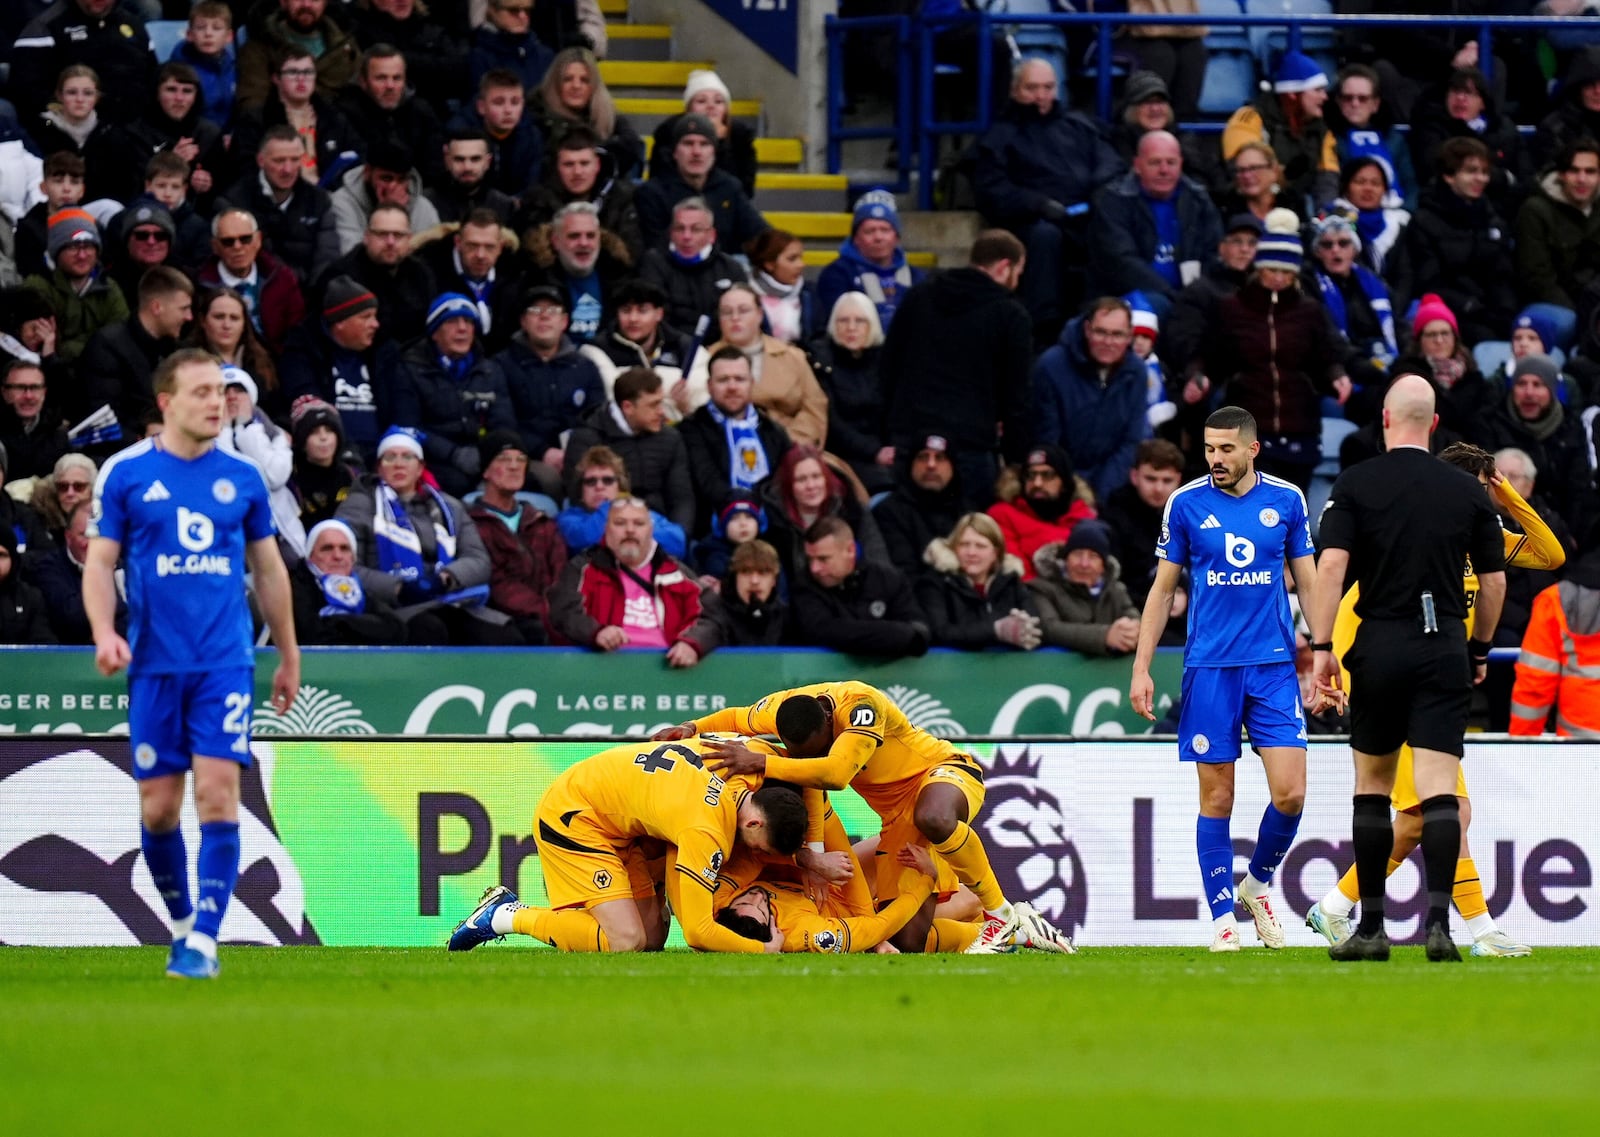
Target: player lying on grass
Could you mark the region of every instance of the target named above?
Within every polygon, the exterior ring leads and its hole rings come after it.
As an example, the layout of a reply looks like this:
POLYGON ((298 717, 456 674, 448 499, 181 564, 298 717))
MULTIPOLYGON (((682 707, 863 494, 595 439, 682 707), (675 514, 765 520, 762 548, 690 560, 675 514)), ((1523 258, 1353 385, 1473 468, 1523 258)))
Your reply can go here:
POLYGON ((550 907, 525 907, 504 885, 489 889, 476 909, 456 928, 449 941, 450 951, 464 951, 511 932, 521 932, 567 952, 634 951, 660 947, 666 928, 640 839, 653 839, 673 846, 678 902, 673 908, 689 946, 700 950, 750 953, 781 950, 782 944, 747 939, 714 922, 713 897, 725 864, 738 842, 755 851, 793 856, 814 870, 830 863, 802 842, 822 840, 823 794, 768 782, 758 775, 717 776, 705 767, 716 740, 701 738, 655 745, 636 743, 610 748, 573 765, 554 780, 535 809, 535 840, 550 907))
MULTIPOLYGON (((1554 571, 1565 563, 1565 550, 1547 524, 1496 468, 1493 456, 1476 446, 1456 442, 1440 453, 1439 459, 1475 475, 1498 509, 1510 514, 1524 532, 1504 532, 1505 565, 1554 571)), ((1461 843, 1451 900, 1474 937, 1473 955, 1497 957, 1531 956, 1533 950, 1500 930, 1489 911, 1467 838, 1472 813, 1463 772, 1458 775, 1456 792, 1460 802, 1461 843)), ((1412 749, 1408 744, 1401 749, 1391 801, 1395 811, 1394 842, 1387 866, 1391 876, 1420 843, 1422 830, 1421 806, 1415 786, 1412 749)), ((1339 881, 1307 914, 1306 923, 1336 946, 1352 935, 1351 914, 1360 897, 1354 864, 1339 881)), ((1360 591, 1353 586, 1341 600, 1333 636, 1336 654, 1342 660, 1353 643, 1359 622, 1354 610, 1360 591)), ((1463 586, 1467 596, 1467 635, 1472 637, 1478 579, 1469 562, 1465 567, 1463 586)), ((1341 677, 1348 690, 1348 671, 1341 677)))
MULTIPOLYGON (((777 734, 788 755, 732 742, 711 742, 708 766, 726 776, 771 776, 798 785, 824 789, 854 788, 883 821, 877 894, 881 903, 897 895, 900 869, 897 851, 906 844, 928 844, 978 896, 987 919, 971 950, 975 953, 1007 951, 1018 945, 1062 953, 1071 952, 1070 940, 1026 904, 1011 905, 1003 895, 980 839, 969 823, 976 818, 984 799, 983 770, 972 757, 912 725, 887 694, 862 682, 849 681, 819 684, 772 694, 749 707, 727 708, 657 733, 656 740, 683 740, 708 731, 736 733, 748 737, 777 734)), ((921 952, 926 944, 934 906, 931 901, 891 941, 900 951, 921 952)))
MULTIPOLYGON (((958 880, 949 865, 940 858, 935 858, 936 880, 934 888, 935 907, 924 950, 928 953, 964 953, 975 941, 986 919, 982 906, 974 892, 958 880)), ((880 838, 873 836, 854 843, 854 851, 861 864, 873 864, 880 838)), ((1068 947, 1073 952, 1077 951, 1068 941, 1068 947)))

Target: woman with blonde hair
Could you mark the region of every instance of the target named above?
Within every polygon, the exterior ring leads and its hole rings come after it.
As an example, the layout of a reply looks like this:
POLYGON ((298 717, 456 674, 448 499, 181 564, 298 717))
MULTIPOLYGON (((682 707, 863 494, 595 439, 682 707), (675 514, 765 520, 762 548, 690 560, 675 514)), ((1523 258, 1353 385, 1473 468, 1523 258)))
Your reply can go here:
POLYGON ((820 449, 826 446, 828 430, 828 401, 803 350, 762 331, 763 313, 761 295, 748 284, 737 283, 722 293, 717 308, 720 338, 698 355, 687 379, 691 409, 697 409, 708 401, 709 360, 722 346, 738 347, 750 360, 755 381, 753 403, 786 430, 796 443, 807 443, 820 449))
POLYGON ((97 474, 96 462, 83 453, 71 452, 61 456, 56 462, 50 476, 35 479, 30 504, 56 542, 60 544, 72 511, 79 503, 90 499, 97 474))
POLYGON ((583 47, 569 47, 557 53, 533 95, 531 108, 544 136, 545 152, 551 155, 562 132, 572 125, 581 124, 592 129, 616 164, 616 176, 624 178, 635 178, 642 168, 644 152, 641 139, 626 117, 617 112, 614 99, 601 76, 594 54, 583 47))
POLYGON ((1284 171, 1272 147, 1263 141, 1253 140, 1242 144, 1228 164, 1228 173, 1231 178, 1230 187, 1216 199, 1220 215, 1226 219, 1247 213, 1264 223, 1268 214, 1275 208, 1288 208, 1302 222, 1305 218, 1305 199, 1283 191, 1284 171))
POLYGON ((888 438, 885 405, 878 363, 885 337, 875 303, 864 293, 853 291, 842 294, 835 302, 827 321, 826 332, 809 345, 814 371, 828 401, 828 435, 831 451, 846 461, 870 493, 886 492, 894 487, 896 453, 888 438))
POLYGON ((931 624, 933 644, 974 651, 1002 645, 1030 651, 1040 645, 1043 633, 1032 596, 1022 581, 1022 561, 1008 551, 998 523, 984 513, 968 513, 960 518, 947 538, 935 538, 924 551, 923 560, 934 570, 917 579, 915 593, 931 624))

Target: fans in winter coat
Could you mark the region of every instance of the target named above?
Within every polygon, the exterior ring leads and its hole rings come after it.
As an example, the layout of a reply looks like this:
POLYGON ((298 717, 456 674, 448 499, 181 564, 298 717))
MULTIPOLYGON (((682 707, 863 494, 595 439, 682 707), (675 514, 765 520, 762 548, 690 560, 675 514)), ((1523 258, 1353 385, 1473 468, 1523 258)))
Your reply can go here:
POLYGON ((927 563, 926 554, 930 544, 950 533, 965 511, 965 500, 944 437, 931 434, 899 469, 894 489, 874 506, 872 516, 883 536, 890 561, 912 579, 923 572, 927 563))
POLYGON ((479 448, 484 472, 482 496, 469 507, 469 515, 476 524, 491 565, 489 606, 510 616, 527 644, 547 643, 549 622, 549 594, 560 578, 567 561, 567 550, 554 520, 518 496, 527 476, 529 455, 515 432, 495 431, 485 436, 479 448))
POLYGON ((1036 577, 1028 584, 1037 605, 1045 643, 1096 656, 1129 654, 1137 645, 1139 614, 1120 578, 1120 566, 1111 554, 1109 532, 1101 522, 1090 520, 1076 527, 1066 542, 1044 546, 1035 554, 1036 577))
POLYGON ((914 593, 928 618, 934 645, 973 650, 1004 646, 1030 651, 1041 644, 1042 630, 1029 589, 1022 584, 1022 561, 1007 552, 1002 534, 994 520, 985 514, 969 513, 959 519, 947 538, 937 538, 926 548, 925 559, 932 571, 918 577, 914 593))
POLYGON ((893 195, 888 190, 871 190, 858 199, 853 213, 851 237, 840 245, 838 259, 824 268, 817 280, 817 301, 822 311, 831 312, 840 295, 848 291, 865 293, 876 307, 881 325, 886 329, 890 326, 902 296, 925 277, 924 272, 909 265, 901 245, 901 226, 893 195))
POLYGON ((1024 580, 1031 580, 1035 573, 1034 554, 1045 545, 1066 539, 1078 524, 1095 516, 1091 491, 1074 475, 1071 457, 1060 446, 1042 443, 1028 453, 1019 478, 1015 470, 1008 469, 999 480, 994 491, 999 500, 986 511, 999 524, 1008 549, 1022 559, 1024 580))

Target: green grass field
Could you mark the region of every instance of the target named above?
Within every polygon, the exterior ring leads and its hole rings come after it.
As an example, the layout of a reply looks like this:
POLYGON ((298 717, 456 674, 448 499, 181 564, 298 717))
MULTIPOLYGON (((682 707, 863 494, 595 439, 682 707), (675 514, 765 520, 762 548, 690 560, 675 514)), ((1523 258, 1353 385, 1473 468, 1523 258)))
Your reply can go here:
POLYGON ((574 956, 491 945, 465 956, 437 950, 225 949, 217 983, 166 981, 160 949, 0 949, 0 1134, 370 1133, 687 1134, 786 1132, 829 1134, 1327 1132, 1363 1134, 1362 1105, 1371 1105, 1378 1132, 1591 1132, 1600 1077, 1600 950, 1542 949, 1528 960, 1475 960, 1449 967, 1425 964, 1420 947, 1399 949, 1390 965, 1332 965, 1321 950, 1247 951, 1229 958, 1186 949, 1088 949, 1074 957, 846 957, 574 956))

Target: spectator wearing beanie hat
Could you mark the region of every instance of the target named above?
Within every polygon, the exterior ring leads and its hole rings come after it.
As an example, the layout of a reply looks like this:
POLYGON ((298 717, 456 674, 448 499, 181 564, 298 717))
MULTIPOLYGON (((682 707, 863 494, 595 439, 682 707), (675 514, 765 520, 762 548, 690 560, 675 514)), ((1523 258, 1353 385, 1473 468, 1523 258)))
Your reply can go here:
POLYGON ((1002 474, 994 490, 999 500, 986 511, 1000 525, 1007 549, 1023 561, 1023 580, 1031 580, 1036 573, 1033 556, 1045 545, 1065 540, 1079 524, 1095 517, 1092 491, 1074 474, 1071 456, 1061 446, 1041 443, 1030 450, 1020 472, 1009 466, 1002 474))
POLYGON ((759 497, 753 490, 738 488, 729 490, 712 516, 709 535, 693 543, 691 550, 691 560, 706 588, 720 589, 722 578, 728 574, 730 564, 737 548, 764 535, 768 529, 768 515, 759 497))
POLYGON ((1469 435, 1474 423, 1498 398, 1500 391, 1479 372, 1473 356, 1462 343, 1455 314, 1438 295, 1431 293, 1422 297, 1413 316, 1411 350, 1424 358, 1431 370, 1431 376, 1442 395, 1438 405, 1441 427, 1469 435))
POLYGON ((255 379, 242 368, 225 363, 222 368, 226 398, 225 422, 216 442, 219 448, 248 459, 259 468, 269 492, 269 504, 285 560, 291 563, 306 553, 306 531, 300 519, 301 505, 290 485, 294 464, 294 456, 290 434, 274 423, 258 408, 259 390, 255 379))
POLYGON ((1028 585, 1040 615, 1044 643, 1095 656, 1129 654, 1137 645, 1139 614, 1120 578, 1120 565, 1112 554, 1109 529, 1096 519, 1078 524, 1066 541, 1043 546, 1034 556, 1037 575, 1028 585))
POLYGON ((333 517, 362 470, 346 456, 346 438, 341 414, 333 406, 314 396, 307 395, 297 399, 291 412, 291 437, 294 460, 292 485, 299 499, 301 524, 309 531, 316 525, 333 517))
POLYGON ((734 118, 731 110, 732 96, 727 86, 714 70, 696 69, 689 72, 683 96, 684 112, 664 119, 656 128, 649 167, 650 178, 663 176, 672 170, 676 127, 684 114, 696 114, 705 117, 716 129, 716 167, 736 177, 747 196, 754 197, 758 162, 755 150, 755 132, 749 125, 734 118))
POLYGON ((957 521, 968 511, 958 471, 952 459, 949 441, 940 434, 928 434, 917 442, 915 452, 896 463, 894 488, 873 507, 872 514, 884 538, 890 561, 911 579, 925 570, 924 554, 930 544, 952 532, 957 521))
POLYGON ((395 424, 422 431, 429 469, 443 491, 460 498, 475 488, 482 469, 478 442, 489 430, 516 430, 516 420, 505 376, 498 363, 486 357, 479 343, 479 312, 474 300, 461 293, 442 293, 432 303, 425 324, 427 335, 403 354, 396 376, 393 410, 395 424))
POLYGON ((1312 221, 1312 255, 1306 262, 1306 279, 1319 295, 1336 327, 1342 332, 1365 363, 1356 377, 1363 386, 1379 387, 1399 349, 1391 297, 1387 284, 1358 260, 1363 240, 1348 216, 1341 212, 1329 212, 1312 221))
POLYGON ((128 318, 130 310, 124 293, 104 271, 101 259, 103 238, 93 217, 84 209, 66 208, 51 215, 47 229, 47 253, 51 267, 48 273, 31 275, 24 282, 50 305, 56 319, 56 354, 64 365, 77 361, 92 334, 100 329, 128 318))
MULTIPOLYGON (((1513 325, 1509 339, 1511 354, 1495 377, 1503 386, 1508 387, 1517 361, 1528 355, 1537 354, 1554 355, 1558 349, 1556 342, 1558 332, 1555 323, 1549 319, 1547 310, 1538 305, 1530 305, 1519 314, 1513 325)), ((1564 370, 1560 374, 1557 390, 1557 395, 1562 404, 1570 410, 1582 410, 1584 401, 1581 395, 1582 390, 1573 375, 1564 370)))
POLYGON ((672 134, 671 169, 658 177, 653 177, 640 187, 635 198, 646 250, 667 245, 674 205, 694 195, 703 198, 711 208, 718 246, 727 251, 742 250, 747 242, 770 226, 751 202, 734 175, 716 166, 717 129, 704 115, 685 113, 679 117, 672 134))
POLYGON ((1261 141, 1270 145, 1284 169, 1284 191, 1311 202, 1312 209, 1318 209, 1336 197, 1339 168, 1336 137, 1323 120, 1322 112, 1328 98, 1329 79, 1314 60, 1296 50, 1283 53, 1269 89, 1265 89, 1250 103, 1233 113, 1223 130, 1222 155, 1230 163, 1248 141, 1261 141))
POLYGON ((857 291, 866 294, 876 307, 882 327, 887 331, 903 294, 924 278, 926 273, 909 265, 901 245, 901 224, 893 194, 885 189, 873 189, 862 195, 855 204, 850 237, 840 245, 837 259, 823 269, 817 280, 818 305, 822 311, 830 312, 838 298, 846 292, 857 291))
POLYGON ((289 334, 279 365, 281 385, 287 398, 295 405, 308 398, 331 407, 340 417, 341 452, 348 447, 362 464, 370 464, 382 431, 393 419, 392 402, 400 353, 391 340, 379 340, 379 302, 371 291, 347 275, 331 279, 324 289, 320 312, 313 313, 289 334))
POLYGON ((1564 517, 1572 518, 1588 483, 1588 445, 1579 415, 1568 414, 1557 397, 1560 370, 1548 355, 1532 354, 1516 360, 1506 396, 1483 411, 1471 433, 1471 441, 1492 453, 1512 446, 1527 453, 1537 471, 1535 492, 1546 498, 1564 517))
POLYGON ((1256 469, 1289 480, 1305 490, 1320 459, 1322 398, 1330 395, 1344 404, 1353 388, 1344 363, 1348 348, 1319 300, 1306 294, 1299 284, 1304 253, 1298 235, 1298 219, 1288 210, 1271 211, 1246 285, 1218 305, 1216 321, 1199 358, 1190 365, 1182 397, 1189 404, 1197 403, 1225 384, 1227 401, 1251 412, 1259 424, 1261 448, 1256 469))
POLYGON ((526 478, 530 456, 516 431, 495 430, 485 435, 479 447, 483 476, 483 491, 467 510, 477 529, 491 564, 489 606, 509 616, 526 643, 536 645, 548 642, 548 594, 559 580, 569 557, 555 520, 519 494, 526 478))

